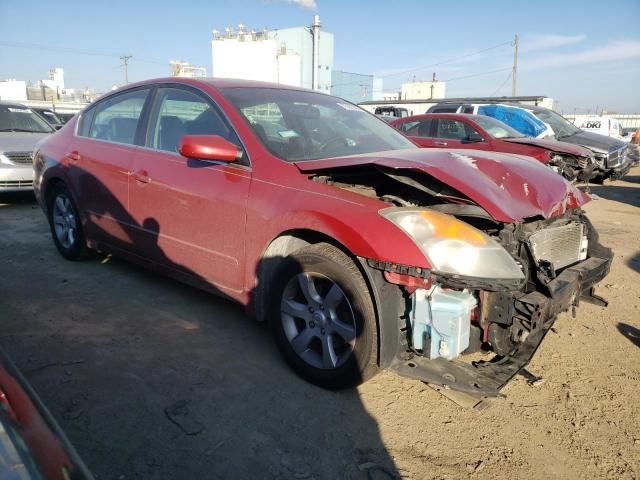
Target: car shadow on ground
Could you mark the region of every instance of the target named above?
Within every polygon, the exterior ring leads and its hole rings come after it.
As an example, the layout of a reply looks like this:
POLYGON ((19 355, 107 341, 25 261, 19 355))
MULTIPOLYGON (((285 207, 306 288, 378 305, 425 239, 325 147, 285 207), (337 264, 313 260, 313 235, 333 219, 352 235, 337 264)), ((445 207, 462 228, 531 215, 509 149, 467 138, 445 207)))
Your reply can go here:
MULTIPOLYGON (((615 183, 606 183, 603 185, 590 185, 589 192, 598 196, 606 199, 628 204, 636 207, 640 207, 640 189, 633 187, 629 187, 622 185, 615 183)), ((628 177, 625 177, 624 181, 630 181, 628 177)))
MULTIPOLYGON (((58 255, 47 235, 49 225, 42 221, 42 235, 8 245, 12 260, 1 265, 0 284, 5 302, 0 301, 1 342, 65 430, 90 470, 99 478, 183 479, 200 478, 294 478, 339 479, 394 478, 399 474, 382 440, 376 422, 367 412, 356 389, 340 392, 326 391, 300 380, 281 360, 266 326, 251 320, 239 305, 155 274, 104 253, 86 262, 67 262, 58 255), (36 252, 41 257, 37 265, 23 261, 36 252)), ((173 264, 157 245, 163 226, 148 218, 140 227, 151 233, 143 245, 173 268, 195 276, 182 266, 173 264)), ((33 207, 34 200, 11 196, 0 211, 0 216, 33 207)), ((116 215, 128 215, 120 204, 116 215)), ((91 188, 105 188, 97 183, 91 188)))
POLYGON ((640 251, 638 251, 627 261, 627 265, 632 269, 640 273, 640 251))
POLYGON ((632 326, 625 323, 618 323, 617 328, 620 333, 637 347, 640 347, 640 329, 632 326))

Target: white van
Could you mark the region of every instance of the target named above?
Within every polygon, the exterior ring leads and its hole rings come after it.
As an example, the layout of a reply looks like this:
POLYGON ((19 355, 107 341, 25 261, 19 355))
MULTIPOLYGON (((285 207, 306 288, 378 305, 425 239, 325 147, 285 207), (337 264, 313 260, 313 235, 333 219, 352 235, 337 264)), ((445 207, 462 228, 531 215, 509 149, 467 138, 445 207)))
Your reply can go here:
POLYGON ((586 131, 600 134, 620 139, 622 139, 622 129, 620 123, 616 119, 608 117, 590 115, 592 116, 577 116, 574 120, 574 124, 579 128, 586 131))

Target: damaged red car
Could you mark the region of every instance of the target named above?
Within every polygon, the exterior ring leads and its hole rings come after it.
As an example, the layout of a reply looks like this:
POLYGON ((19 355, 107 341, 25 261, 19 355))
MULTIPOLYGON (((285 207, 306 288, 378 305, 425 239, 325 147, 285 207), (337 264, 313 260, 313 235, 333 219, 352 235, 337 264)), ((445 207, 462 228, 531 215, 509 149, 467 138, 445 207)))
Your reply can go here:
POLYGON ((558 314, 584 301, 606 304, 592 289, 609 271, 613 252, 599 243, 597 233, 581 208, 590 198, 543 164, 505 153, 422 149, 380 119, 343 100, 307 90, 238 80, 159 79, 127 86, 96 101, 38 147, 34 159, 36 196, 50 223, 53 242, 64 257, 75 261, 91 250, 109 252, 245 305, 252 316, 269 322, 276 342, 288 364, 304 379, 327 388, 345 388, 363 382, 385 367, 422 381, 492 397, 527 364, 558 314), (488 351, 485 361, 471 362, 469 353, 488 351))
POLYGON ((584 147, 551 139, 542 139, 527 137, 502 122, 491 117, 480 115, 440 113, 419 115, 393 120, 390 124, 410 138, 421 147, 431 148, 468 149, 499 152, 530 156, 548 166, 571 181, 587 181, 595 176, 593 153, 584 147))

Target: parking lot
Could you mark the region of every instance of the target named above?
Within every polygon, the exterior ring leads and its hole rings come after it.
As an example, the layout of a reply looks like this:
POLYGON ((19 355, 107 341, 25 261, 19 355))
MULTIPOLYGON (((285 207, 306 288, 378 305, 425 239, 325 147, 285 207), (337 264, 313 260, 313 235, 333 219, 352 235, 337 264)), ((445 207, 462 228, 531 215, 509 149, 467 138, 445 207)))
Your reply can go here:
POLYGON ((640 234, 640 168, 635 168, 624 180, 591 187, 598 198, 585 207, 606 245, 615 248, 613 270, 597 291, 611 303, 608 309, 583 304, 574 320, 569 313, 561 316, 528 369, 544 379, 532 387, 520 376, 505 389, 506 398, 495 400, 484 410, 464 410, 425 385, 384 372, 356 390, 337 393, 322 390, 297 378, 283 363, 265 327, 246 318, 241 307, 105 256, 78 263, 67 262, 54 249, 45 218, 30 194, 0 196, 0 290, 1 346, 8 352, 58 420, 96 478, 295 478, 299 479, 432 478, 510 478, 522 471, 534 478, 636 478, 640 469, 640 234))

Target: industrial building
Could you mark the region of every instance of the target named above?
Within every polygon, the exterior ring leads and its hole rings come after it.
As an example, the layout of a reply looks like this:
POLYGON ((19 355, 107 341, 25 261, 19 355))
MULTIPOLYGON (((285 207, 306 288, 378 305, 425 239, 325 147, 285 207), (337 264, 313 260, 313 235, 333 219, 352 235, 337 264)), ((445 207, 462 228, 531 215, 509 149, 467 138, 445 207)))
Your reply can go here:
POLYGON ((192 65, 191 62, 180 60, 170 60, 170 74, 172 77, 191 78, 201 78, 207 76, 206 68, 192 65))
POLYGON ((441 99, 445 98, 445 94, 446 82, 437 80, 434 73, 432 81, 418 81, 406 82, 401 85, 400 91, 386 92, 382 95, 382 100, 394 101, 399 100, 424 100, 441 99))
POLYGON ((333 69, 331 77, 332 80, 330 93, 335 96, 341 97, 354 103, 358 103, 363 101, 382 100, 382 90, 383 80, 370 75, 342 71, 333 69))
POLYGON ((316 15, 311 27, 298 27, 273 30, 247 30, 243 25, 239 25, 237 31, 227 27, 223 32, 213 30, 212 49, 212 76, 218 78, 238 78, 279 83, 317 90, 326 93, 330 93, 332 81, 334 38, 333 34, 321 30, 320 17, 316 15))

